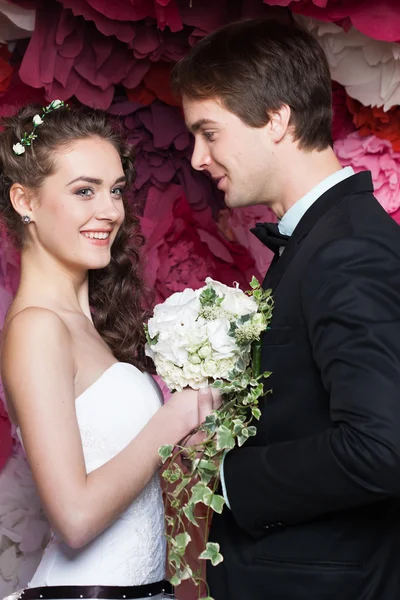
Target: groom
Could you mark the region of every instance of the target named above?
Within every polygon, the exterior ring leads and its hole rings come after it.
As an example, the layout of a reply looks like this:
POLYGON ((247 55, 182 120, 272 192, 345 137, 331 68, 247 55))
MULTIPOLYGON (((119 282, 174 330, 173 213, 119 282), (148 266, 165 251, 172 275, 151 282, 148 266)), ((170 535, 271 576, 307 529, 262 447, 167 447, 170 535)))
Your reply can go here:
POLYGON ((195 137, 192 167, 209 173, 224 193, 227 206, 234 209, 260 203, 271 208, 280 222, 276 225, 258 224, 252 232, 276 254, 263 284, 274 291, 275 305, 271 326, 262 339, 262 368, 273 372, 264 387, 274 391, 263 398, 257 436, 226 455, 223 470, 223 491, 229 507, 213 518, 210 540, 219 543, 225 561, 207 571, 211 595, 216 600, 400 600, 400 229, 374 198, 370 172, 355 174, 350 167, 342 169, 331 146, 331 81, 328 65, 320 46, 307 32, 269 21, 247 21, 229 25, 200 41, 174 69, 173 85, 182 96, 186 122, 195 137))

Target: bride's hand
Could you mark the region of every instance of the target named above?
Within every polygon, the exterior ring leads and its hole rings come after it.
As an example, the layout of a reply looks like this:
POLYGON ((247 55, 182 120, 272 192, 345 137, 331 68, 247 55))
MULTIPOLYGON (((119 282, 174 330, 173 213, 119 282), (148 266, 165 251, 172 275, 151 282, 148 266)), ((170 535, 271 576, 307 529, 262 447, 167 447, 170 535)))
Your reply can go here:
MULTIPOLYGON (((199 390, 198 395, 199 425, 201 425, 212 412, 220 407, 222 403, 222 397, 219 391, 214 388, 204 388, 199 390)), ((185 441, 185 446, 189 448, 200 444, 205 440, 207 435, 206 432, 201 431, 197 431, 185 441)), ((191 468, 191 460, 186 456, 182 455, 182 464, 189 469, 191 468)), ((199 451, 198 458, 201 458, 202 455, 199 451)))
POLYGON ((183 425, 182 438, 184 438, 199 427, 211 413, 221 405, 221 396, 219 392, 210 388, 205 388, 198 390, 194 390, 191 388, 186 388, 182 391, 173 393, 171 397, 163 408, 172 412, 174 421, 176 418, 183 425))

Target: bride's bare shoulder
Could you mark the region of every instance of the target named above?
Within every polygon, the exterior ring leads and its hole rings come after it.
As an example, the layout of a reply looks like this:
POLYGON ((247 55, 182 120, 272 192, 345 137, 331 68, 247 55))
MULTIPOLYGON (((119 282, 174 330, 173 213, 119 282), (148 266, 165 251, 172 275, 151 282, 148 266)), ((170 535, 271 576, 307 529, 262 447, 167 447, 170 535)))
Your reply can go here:
POLYGON ((10 310, 4 324, 2 339, 4 345, 9 340, 13 340, 22 336, 25 340, 29 337, 39 335, 42 337, 62 335, 69 335, 67 326, 61 317, 54 311, 47 308, 36 306, 28 306, 18 310, 10 310))
POLYGON ((61 354, 69 357, 71 352, 71 339, 69 331, 62 318, 54 311, 43 307, 29 306, 18 312, 9 316, 2 331, 1 348, 1 367, 2 377, 7 376, 16 371, 20 373, 22 365, 26 368, 31 365, 44 361, 51 364, 57 355, 61 354))

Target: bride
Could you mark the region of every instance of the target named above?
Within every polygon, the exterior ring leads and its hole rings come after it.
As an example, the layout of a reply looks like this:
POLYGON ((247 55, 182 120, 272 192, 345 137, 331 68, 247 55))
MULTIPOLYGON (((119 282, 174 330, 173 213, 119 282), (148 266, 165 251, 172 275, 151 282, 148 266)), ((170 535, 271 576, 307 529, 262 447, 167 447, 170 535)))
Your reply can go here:
POLYGON ((150 375, 144 353, 145 287, 141 280, 140 259, 141 238, 137 220, 130 213, 125 197, 134 177, 133 152, 101 112, 69 109, 57 100, 44 109, 28 105, 17 116, 3 120, 0 138, 0 211, 7 230, 21 250, 21 281, 7 316, 3 333, 1 371, 10 417, 17 426, 43 506, 52 525, 52 537, 31 583, 19 594, 24 599, 88 598, 125 599, 162 598, 173 591, 165 580, 165 549, 162 499, 158 474, 160 464, 158 449, 162 444, 175 444, 203 421, 215 403, 209 390, 201 394, 189 389, 175 395, 162 407, 159 390, 150 375))

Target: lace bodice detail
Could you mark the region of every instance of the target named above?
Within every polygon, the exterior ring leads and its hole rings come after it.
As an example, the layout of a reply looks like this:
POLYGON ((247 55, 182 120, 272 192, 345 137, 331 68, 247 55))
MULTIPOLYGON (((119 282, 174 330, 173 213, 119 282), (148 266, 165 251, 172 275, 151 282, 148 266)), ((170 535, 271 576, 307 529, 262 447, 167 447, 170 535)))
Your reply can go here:
MULTIPOLYGON (((54 534, 30 586, 75 584, 80 585, 138 585, 162 580, 165 575, 165 550, 163 505, 158 473, 157 473, 124 513, 107 529, 83 549, 71 549, 54 534)), ((91 386, 76 400, 76 413, 81 436, 86 469, 88 473, 100 467, 124 449, 146 424, 161 404, 161 393, 150 375, 142 373, 132 365, 124 363, 115 363, 91 386)), ((132 476, 136 467, 132 463, 132 476)))

